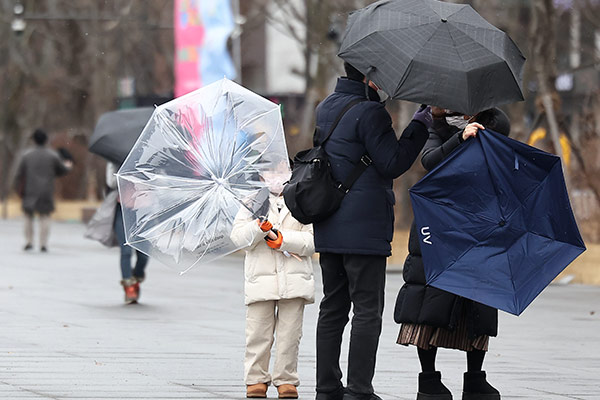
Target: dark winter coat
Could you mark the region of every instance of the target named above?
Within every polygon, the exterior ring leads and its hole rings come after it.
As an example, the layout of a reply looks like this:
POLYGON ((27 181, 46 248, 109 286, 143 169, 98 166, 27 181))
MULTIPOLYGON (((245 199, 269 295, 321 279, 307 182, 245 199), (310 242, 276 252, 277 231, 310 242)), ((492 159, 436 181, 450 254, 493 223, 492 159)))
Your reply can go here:
POLYGON ((61 160, 57 152, 48 148, 41 146, 37 146, 27 151, 23 156, 20 162, 18 169, 16 182, 18 190, 22 196, 22 208, 24 212, 29 214, 33 213, 48 214, 54 211, 54 182, 55 178, 66 174, 69 170, 61 160))
MULTIPOLYGON (((356 105, 345 114, 324 147, 330 161, 334 178, 339 181, 345 180, 364 153, 368 153, 373 162, 355 183, 343 200, 339 209, 330 217, 322 222, 314 224, 315 243, 316 251, 341 254, 356 254, 390 256, 391 252, 391 242, 393 235, 395 197, 392 188, 393 179, 397 178, 411 167, 428 138, 428 132, 423 124, 413 120, 404 131, 401 138, 397 138, 392 126, 392 121, 383 104, 378 101, 365 101, 356 105)), ((329 96, 317 107, 316 116, 317 132, 315 141, 320 143, 343 108, 352 100, 366 97, 364 83, 342 78, 338 82, 334 93, 329 96)), ((377 93, 370 88, 369 99, 378 99, 377 93)))
MULTIPOLYGON (((396 302, 394 316, 396 323, 411 323, 422 324, 452 330, 456 325, 463 309, 467 314, 469 336, 473 338, 483 335, 497 336, 498 322, 497 310, 493 308, 427 285, 423 264, 418 234, 414 221, 409 238, 409 254, 406 259, 403 269, 403 277, 406 282, 400 290, 396 302)), ((444 119, 434 119, 434 124, 430 131, 430 136, 423 151, 422 164, 429 172, 462 143, 462 130, 447 124, 444 119)), ((510 128, 507 117, 500 110, 494 109, 483 113, 477 118, 484 126, 503 134, 508 135, 510 128)))

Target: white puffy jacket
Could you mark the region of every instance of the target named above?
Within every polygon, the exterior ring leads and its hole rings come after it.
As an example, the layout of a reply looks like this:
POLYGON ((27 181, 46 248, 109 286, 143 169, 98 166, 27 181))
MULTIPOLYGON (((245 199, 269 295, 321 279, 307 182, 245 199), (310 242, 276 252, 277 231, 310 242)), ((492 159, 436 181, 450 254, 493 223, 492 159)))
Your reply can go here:
POLYGON ((245 305, 261 301, 300 298, 304 298, 307 303, 314 303, 315 287, 311 256, 314 252, 314 242, 312 225, 303 225, 293 217, 283 202, 283 198, 271 196, 268 218, 274 228, 280 231, 283 237, 283 241, 280 249, 276 250, 269 248, 264 239, 265 233, 261 231, 256 220, 244 208, 235 219, 231 235, 232 241, 239 246, 246 246, 245 269, 245 305), (284 251, 298 255, 302 261, 284 255, 284 251), (280 205, 281 211, 277 210, 280 205))

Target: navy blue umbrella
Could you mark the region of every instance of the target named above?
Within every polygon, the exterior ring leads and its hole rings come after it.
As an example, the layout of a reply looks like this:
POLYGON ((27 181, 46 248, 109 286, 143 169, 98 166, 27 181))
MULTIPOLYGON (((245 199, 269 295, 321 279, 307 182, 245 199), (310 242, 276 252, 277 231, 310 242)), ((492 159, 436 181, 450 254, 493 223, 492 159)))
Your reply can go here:
POLYGON ((470 139, 409 190, 419 235, 426 276, 428 284, 441 289, 514 314, 519 315, 559 273, 584 251, 585 247, 574 218, 564 180, 560 158, 491 131, 480 131, 477 138, 470 139))

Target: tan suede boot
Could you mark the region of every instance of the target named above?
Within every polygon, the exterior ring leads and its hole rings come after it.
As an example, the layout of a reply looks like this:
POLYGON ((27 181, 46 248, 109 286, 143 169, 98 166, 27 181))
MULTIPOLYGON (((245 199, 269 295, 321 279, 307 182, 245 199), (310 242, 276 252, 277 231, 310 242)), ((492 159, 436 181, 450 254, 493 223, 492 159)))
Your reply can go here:
POLYGON ((247 392, 246 397, 249 398, 266 398, 267 388, 268 388, 267 384, 263 383, 259 383, 257 384, 251 385, 247 385, 247 392))
POLYGON ((297 399, 298 397, 298 392, 295 386, 290 384, 284 384, 277 387, 278 391, 279 398, 282 399, 297 399))

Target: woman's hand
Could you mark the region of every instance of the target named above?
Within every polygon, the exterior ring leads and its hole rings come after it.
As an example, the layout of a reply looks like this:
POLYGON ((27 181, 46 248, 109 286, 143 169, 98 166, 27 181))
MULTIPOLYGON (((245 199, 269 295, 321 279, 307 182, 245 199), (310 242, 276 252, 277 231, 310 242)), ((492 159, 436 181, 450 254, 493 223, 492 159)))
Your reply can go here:
POLYGON ((464 141, 471 137, 476 137, 477 133, 479 129, 483 130, 486 128, 480 124, 476 122, 475 122, 468 124, 465 128, 462 134, 462 140, 464 141))

